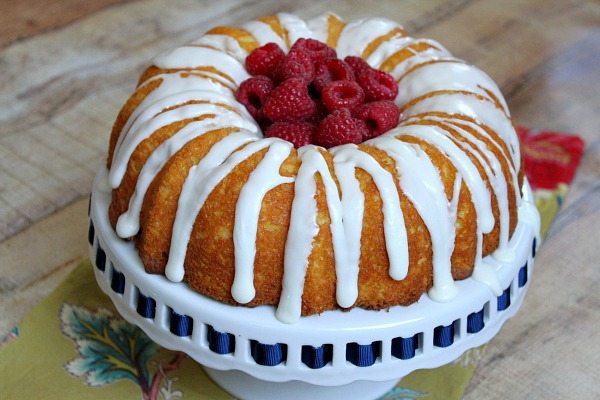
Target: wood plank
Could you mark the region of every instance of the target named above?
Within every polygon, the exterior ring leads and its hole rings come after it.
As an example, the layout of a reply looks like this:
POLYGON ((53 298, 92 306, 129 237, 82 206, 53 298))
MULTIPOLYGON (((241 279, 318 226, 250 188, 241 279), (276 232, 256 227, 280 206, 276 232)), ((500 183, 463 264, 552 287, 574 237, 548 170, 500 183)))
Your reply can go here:
POLYGON ((122 3, 128 0, 96 0, 92 1, 78 0, 47 1, 41 0, 22 0, 20 1, 8 1, 0 3, 0 48, 17 41, 62 27, 72 22, 112 5, 122 3))
POLYGON ((508 101, 515 119, 521 123, 541 128, 575 132, 584 136, 588 142, 598 138, 600 130, 600 103, 597 98, 600 90, 600 32, 596 29, 582 39, 569 46, 565 51, 555 55, 522 77, 520 81, 511 86, 508 95, 508 101))
POLYGON ((444 44, 453 54, 476 65, 490 75, 504 92, 510 92, 512 86, 521 81, 523 76, 544 63, 548 59, 563 51, 589 34, 589 30, 582 27, 600 25, 600 7, 596 4, 579 0, 564 1, 556 0, 530 0, 525 8, 520 2, 509 2, 501 8, 491 2, 474 2, 452 17, 424 29, 423 35, 435 38, 444 44), (546 11, 535 13, 536 9, 546 11))
POLYGON ((30 224, 31 224, 31 220, 26 217, 25 215, 12 205, 7 202, 0 196, 0 237, 7 237, 14 233, 14 232, 22 229, 30 224))

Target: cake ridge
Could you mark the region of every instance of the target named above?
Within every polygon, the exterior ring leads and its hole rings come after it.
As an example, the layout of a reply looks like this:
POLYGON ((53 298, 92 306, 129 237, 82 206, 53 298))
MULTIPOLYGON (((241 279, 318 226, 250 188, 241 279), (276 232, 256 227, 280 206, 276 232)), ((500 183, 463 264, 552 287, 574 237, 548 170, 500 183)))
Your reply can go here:
POLYGON ((320 231, 317 222, 317 203, 315 198, 317 187, 315 176, 318 172, 325 188, 329 201, 327 202, 330 219, 330 226, 332 237, 336 268, 346 264, 346 239, 342 219, 341 203, 338 191, 338 187, 321 152, 317 146, 309 145, 298 149, 298 155, 302 163, 297 173, 295 185, 295 196, 292 204, 288 240, 286 241, 281 299, 276 311, 277 318, 285 322, 294 322, 301 313, 302 289, 296 282, 305 282, 312 242, 320 231))

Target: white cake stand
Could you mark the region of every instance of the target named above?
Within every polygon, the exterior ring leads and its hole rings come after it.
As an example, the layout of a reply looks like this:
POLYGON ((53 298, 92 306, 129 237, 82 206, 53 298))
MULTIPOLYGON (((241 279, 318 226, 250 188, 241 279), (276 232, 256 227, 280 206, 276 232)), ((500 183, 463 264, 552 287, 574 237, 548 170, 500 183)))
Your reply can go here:
MULTIPOLYGON (((204 366, 206 373, 228 392, 242 399, 277 399, 287 400, 311 398, 328 399, 374 399, 391 389, 400 378, 417 369, 438 367, 456 359, 467 350, 488 342, 499 330, 505 321, 516 313, 522 303, 532 271, 538 232, 532 226, 520 221, 509 243, 514 259, 510 262, 501 262, 491 257, 485 260, 496 268, 505 293, 497 298, 487 286, 470 278, 457 282, 459 293, 452 302, 436 303, 424 294, 419 301, 407 307, 399 306, 379 311, 369 311, 357 308, 348 312, 334 311, 303 318, 296 324, 283 324, 275 318, 273 306, 250 308, 226 305, 194 292, 183 283, 172 283, 162 276, 147 274, 133 244, 117 237, 108 221, 109 192, 101 189, 106 177, 106 170, 102 167, 96 179, 90 202, 90 254, 99 286, 111 299, 123 317, 140 328, 156 342, 167 348, 184 352, 204 366)), ((532 198, 529 186, 524 184, 525 199, 532 198)))

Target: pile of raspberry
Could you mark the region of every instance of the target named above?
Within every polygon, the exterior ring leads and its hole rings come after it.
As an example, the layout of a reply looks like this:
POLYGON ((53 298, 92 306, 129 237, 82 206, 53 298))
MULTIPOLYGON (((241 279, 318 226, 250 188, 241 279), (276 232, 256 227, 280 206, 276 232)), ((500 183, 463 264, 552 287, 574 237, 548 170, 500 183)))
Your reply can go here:
POLYGON ((301 38, 296 41, 287 54, 275 43, 269 43, 252 51, 245 60, 246 69, 253 76, 241 83, 235 98, 246 107, 249 112, 261 126, 266 137, 278 137, 293 143, 296 148, 312 143, 326 148, 349 143, 359 143, 382 134, 397 125, 400 113, 393 101, 398 93, 398 87, 392 76, 371 67, 360 57, 348 56, 344 60, 338 59, 335 50, 318 40, 301 38))

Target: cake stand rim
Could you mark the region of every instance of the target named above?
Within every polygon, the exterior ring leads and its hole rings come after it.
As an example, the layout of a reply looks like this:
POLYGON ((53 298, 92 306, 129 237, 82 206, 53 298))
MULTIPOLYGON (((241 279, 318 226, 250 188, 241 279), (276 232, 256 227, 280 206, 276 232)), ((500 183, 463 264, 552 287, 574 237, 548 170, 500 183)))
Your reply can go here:
MULTIPOLYGON (((176 337, 169 332, 164 313, 157 315, 158 324, 140 316, 131 305, 136 293, 126 286, 124 294, 115 293, 110 287, 107 275, 112 273, 115 261, 127 280, 135 279, 132 275, 143 273, 151 280, 157 281, 164 280, 161 285, 180 285, 176 293, 189 293, 182 289, 181 284, 173 284, 161 276, 128 270, 126 263, 119 263, 114 248, 116 235, 108 223, 107 210, 107 198, 110 194, 103 185, 107 170, 101 167, 95 181, 90 204, 90 217, 97 229, 97 237, 89 248, 92 261, 97 245, 101 243, 109 258, 111 267, 102 272, 94 268, 97 281, 102 290, 108 294, 122 316, 130 322, 136 324, 158 343, 168 348, 185 352, 198 362, 211 368, 222 370, 233 369, 242 371, 256 378, 273 382, 281 382, 297 380, 318 385, 331 386, 342 385, 358 380, 383 381, 402 377, 417 369, 438 367, 452 361, 469 349, 480 346, 493 338, 507 319, 516 313, 529 286, 530 278, 513 299, 511 306, 495 319, 489 319, 481 331, 454 343, 448 348, 431 349, 431 330, 422 332, 426 349, 435 357, 415 357, 410 360, 391 360, 390 354, 381 355, 381 362, 365 368, 357 367, 341 357, 334 357, 329 368, 311 369, 299 362, 299 354, 292 355, 292 360, 288 359, 281 365, 272 367, 256 364, 251 356, 248 341, 243 341, 241 350, 226 356, 207 351, 206 332, 205 322, 190 338, 176 337), (198 345, 203 351, 193 351, 198 345), (102 222, 102 209, 106 218, 102 222), (97 201, 100 196, 105 201, 97 201), (293 368, 287 367, 293 364, 293 368)), ((343 334, 332 329, 320 330, 319 334, 342 336, 345 344, 350 343, 348 337, 354 337, 354 342, 361 344, 371 343, 369 338, 385 338, 373 335, 374 327, 367 325, 361 330, 342 330, 343 334)), ((239 318, 239 312, 246 313, 251 309, 222 304, 193 291, 194 296, 208 302, 209 307, 224 307, 239 318)), ((360 316, 382 314, 382 310, 378 312, 356 309, 346 313, 336 312, 347 319, 356 314, 360 316)), ((278 343, 271 340, 275 337, 263 331, 264 334, 254 338, 262 343, 278 343)), ((320 345, 328 341, 312 342, 297 334, 292 342, 300 340, 307 345, 320 345)), ((530 276, 533 269, 533 256, 526 256, 530 276)), ((397 305, 383 315, 392 316, 395 310, 407 308, 397 305)), ((136 280, 136 288, 148 290, 147 285, 136 280)), ((294 326, 280 323, 289 333, 295 330, 294 326)), ((531 198, 530 187, 524 182, 524 193, 531 198)), ((379 328, 380 331, 394 329, 393 323, 379 328)), ((443 326, 450 321, 441 319, 434 322, 443 326)), ((313 321, 324 322, 322 317, 314 317, 313 321)), ((530 232, 531 238, 537 237, 537 232, 530 232)), ((520 264, 514 264, 518 275, 520 264)), ((464 281, 473 281, 471 277, 464 281)), ((490 304, 489 298, 484 304, 490 304)), ((259 325, 264 331, 264 325, 259 325)), ((384 337, 389 341, 391 337, 384 337)))

